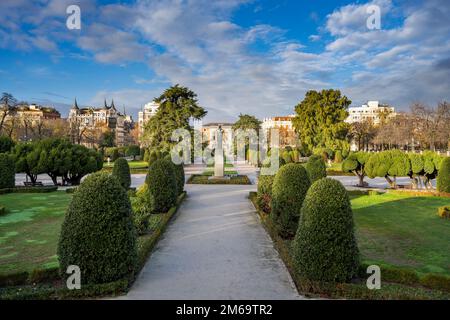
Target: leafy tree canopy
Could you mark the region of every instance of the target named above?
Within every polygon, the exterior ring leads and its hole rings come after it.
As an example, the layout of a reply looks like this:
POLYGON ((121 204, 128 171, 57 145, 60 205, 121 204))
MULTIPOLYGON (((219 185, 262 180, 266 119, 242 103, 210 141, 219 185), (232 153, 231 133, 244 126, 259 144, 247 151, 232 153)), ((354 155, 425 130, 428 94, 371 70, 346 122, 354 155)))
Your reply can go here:
POLYGON ((348 150, 348 142, 346 138, 349 130, 349 125, 343 121, 348 117, 347 109, 352 102, 346 96, 342 96, 339 90, 328 89, 320 92, 312 90, 307 92, 304 99, 295 108, 296 116, 293 120, 293 125, 304 147, 311 152, 314 147, 324 147, 336 150, 348 150))
POLYGON ((254 116, 246 114, 241 113, 238 120, 233 124, 233 130, 241 129, 244 130, 251 129, 255 130, 258 135, 261 124, 261 121, 254 116))
POLYGON ((191 130, 189 123, 189 118, 200 119, 206 115, 207 111, 198 105, 197 96, 193 91, 186 87, 175 85, 165 90, 163 94, 154 101, 160 104, 158 111, 149 121, 145 126, 144 137, 144 142, 152 149, 163 151, 169 151, 175 143, 171 141, 173 131, 180 128, 191 130))

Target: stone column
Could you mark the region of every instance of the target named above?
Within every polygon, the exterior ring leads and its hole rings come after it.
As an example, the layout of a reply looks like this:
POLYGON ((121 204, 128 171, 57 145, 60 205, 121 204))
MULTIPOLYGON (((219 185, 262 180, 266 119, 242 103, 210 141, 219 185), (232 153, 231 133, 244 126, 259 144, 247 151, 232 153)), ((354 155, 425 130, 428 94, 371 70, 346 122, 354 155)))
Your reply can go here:
POLYGON ((219 127, 216 134, 216 144, 214 162, 214 176, 217 177, 224 177, 224 167, 223 146, 223 131, 220 125, 219 127))

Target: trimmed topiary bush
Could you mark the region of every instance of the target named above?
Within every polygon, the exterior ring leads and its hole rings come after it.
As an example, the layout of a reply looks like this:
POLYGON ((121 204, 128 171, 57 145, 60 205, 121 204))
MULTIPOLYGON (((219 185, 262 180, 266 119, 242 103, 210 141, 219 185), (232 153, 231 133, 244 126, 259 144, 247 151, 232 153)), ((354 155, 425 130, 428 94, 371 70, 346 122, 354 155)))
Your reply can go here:
POLYGON ((299 226, 293 244, 293 250, 294 266, 301 277, 311 280, 325 282, 343 282, 348 281, 357 274, 359 266, 359 253, 354 233, 353 215, 348 194, 344 187, 339 181, 329 178, 324 178, 315 182, 308 191, 302 206, 299 226))
POLYGON ((149 196, 152 197, 154 212, 159 213, 167 212, 171 207, 175 205, 177 197, 177 181, 173 163, 166 159, 158 159, 151 164, 146 178, 146 182, 148 186, 149 196))
POLYGON ((256 199, 258 207, 264 212, 266 213, 270 213, 271 209, 272 191, 272 187, 275 176, 273 175, 262 175, 258 177, 257 195, 257 199, 256 199))
POLYGON ((313 156, 309 157, 308 161, 305 166, 307 172, 310 180, 311 182, 312 183, 322 178, 326 177, 326 166, 324 161, 322 157, 318 155, 311 155, 313 156))
POLYGON ((114 166, 111 174, 117 178, 124 189, 127 190, 130 188, 131 184, 131 178, 129 165, 127 160, 123 158, 119 158, 114 162, 114 166))
POLYGON ((443 206, 438 208, 438 216, 441 218, 446 218, 450 219, 450 206, 443 206))
POLYGON ((310 180, 304 166, 292 163, 285 165, 279 169, 274 179, 272 189, 272 205, 271 218, 275 225, 280 236, 287 238, 294 236, 296 232, 302 204, 307 191, 310 185, 310 180))
POLYGON ((62 225, 58 247, 58 254, 61 271, 64 276, 68 265, 76 265, 80 267, 82 284, 91 284, 112 282, 130 276, 135 270, 137 258, 136 233, 132 221, 132 214, 130 202, 126 192, 115 177, 102 173, 96 173, 87 177, 77 189, 68 208, 62 225))
POLYGON ((14 161, 10 155, 4 153, 0 153, 0 189, 10 188, 14 188, 15 184, 15 165, 14 161))
POLYGON ((13 148, 15 144, 13 140, 9 137, 8 136, 0 135, 0 153, 6 153, 10 152, 13 148))
POLYGON ((442 160, 439 171, 438 170, 437 185, 437 189, 439 192, 443 192, 450 193, 450 157, 447 157, 442 160))
POLYGON ((185 179, 185 175, 184 168, 183 164, 177 165, 174 164, 175 174, 176 174, 177 186, 177 191, 178 189, 177 195, 179 195, 184 192, 185 179))

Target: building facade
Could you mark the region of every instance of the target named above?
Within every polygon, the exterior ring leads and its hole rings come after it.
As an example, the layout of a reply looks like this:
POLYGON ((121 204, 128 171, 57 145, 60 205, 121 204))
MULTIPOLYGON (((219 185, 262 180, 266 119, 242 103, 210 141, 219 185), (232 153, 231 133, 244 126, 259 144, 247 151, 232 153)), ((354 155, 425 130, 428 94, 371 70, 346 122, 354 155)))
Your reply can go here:
POLYGON ((291 146, 296 146, 298 139, 293 126, 292 121, 295 115, 290 115, 288 116, 279 116, 268 118, 264 118, 263 123, 262 121, 261 127, 266 133, 269 137, 269 129, 278 129, 279 131, 280 143, 280 147, 291 146))
POLYGON ((384 113, 388 117, 393 117, 396 115, 395 110, 393 107, 382 105, 377 101, 369 101, 360 107, 350 107, 348 111, 349 115, 346 120, 347 123, 351 123, 367 121, 372 121, 373 124, 378 125, 383 117, 381 117, 384 113))
POLYGON ((156 114, 159 108, 159 104, 153 101, 144 105, 143 109, 138 114, 138 119, 139 139, 139 140, 142 145, 142 138, 144 133, 144 129, 145 125, 150 119, 152 117, 156 114))
MULTIPOLYGON (((89 107, 83 108, 79 108, 76 99, 74 104, 70 110, 68 120, 70 124, 72 131, 82 131, 84 132, 89 131, 92 137, 98 137, 103 132, 110 130, 114 133, 115 140, 115 144, 120 147, 131 143, 130 138, 130 133, 133 128, 133 120, 131 116, 118 112, 112 100, 110 107, 108 106, 105 99, 104 107, 97 108, 89 107)), ((79 142, 90 147, 96 146, 97 143, 95 138, 89 138, 79 142)))
POLYGON ((55 108, 47 106, 42 106, 35 104, 28 105, 18 105, 15 110, 6 117, 5 121, 9 121, 13 119, 13 118, 17 119, 21 121, 26 121, 30 123, 35 124, 43 121, 44 120, 51 120, 60 119, 61 115, 55 108))

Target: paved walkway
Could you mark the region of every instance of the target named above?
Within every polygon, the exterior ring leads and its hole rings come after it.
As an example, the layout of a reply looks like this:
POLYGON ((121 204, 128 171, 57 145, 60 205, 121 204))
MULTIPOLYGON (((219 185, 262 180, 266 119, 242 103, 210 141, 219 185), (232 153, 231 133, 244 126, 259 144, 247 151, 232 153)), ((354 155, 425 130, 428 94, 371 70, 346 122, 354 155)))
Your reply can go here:
POLYGON ((272 242, 259 221, 253 207, 247 197, 249 191, 255 190, 256 186, 216 185, 186 185, 188 196, 166 231, 129 293, 121 299, 296 299, 300 298, 284 265, 273 246, 272 242))

